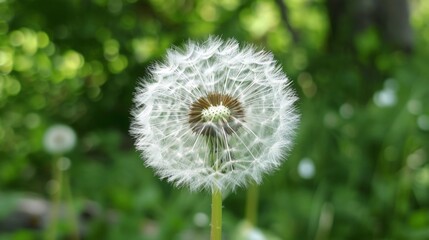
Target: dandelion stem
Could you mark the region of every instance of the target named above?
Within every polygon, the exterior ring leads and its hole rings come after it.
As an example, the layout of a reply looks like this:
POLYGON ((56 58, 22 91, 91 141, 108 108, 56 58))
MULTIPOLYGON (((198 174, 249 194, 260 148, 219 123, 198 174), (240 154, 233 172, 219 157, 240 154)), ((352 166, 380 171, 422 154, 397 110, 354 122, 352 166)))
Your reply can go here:
POLYGON ((246 219, 252 226, 256 226, 257 222, 258 203, 259 199, 259 188, 257 184, 253 182, 249 187, 247 191, 246 213, 246 219))
POLYGON ((70 182, 67 170, 64 170, 63 176, 64 188, 63 186, 64 192, 64 194, 67 201, 68 207, 68 219, 71 229, 71 234, 70 239, 75 240, 79 240, 79 231, 77 219, 75 206, 74 204, 73 197, 71 189, 70 182))
POLYGON ((47 228, 46 236, 45 239, 49 240, 53 240, 57 239, 57 229, 58 219, 61 197, 63 180, 62 171, 59 167, 58 164, 59 160, 55 160, 53 163, 53 178, 55 184, 52 190, 52 193, 50 217, 49 225, 47 228))
POLYGON ((211 229, 211 240, 221 240, 222 232, 222 198, 221 191, 217 188, 216 187, 213 191, 212 196, 212 202, 211 229))
MULTIPOLYGON (((211 240, 221 240, 222 232, 222 196, 221 191, 218 187, 214 186, 212 191, 211 220, 211 240)), ((220 164, 216 158, 216 154, 218 146, 216 141, 217 139, 213 137, 209 137, 208 139, 210 163, 211 163, 214 169, 219 170, 220 164)))

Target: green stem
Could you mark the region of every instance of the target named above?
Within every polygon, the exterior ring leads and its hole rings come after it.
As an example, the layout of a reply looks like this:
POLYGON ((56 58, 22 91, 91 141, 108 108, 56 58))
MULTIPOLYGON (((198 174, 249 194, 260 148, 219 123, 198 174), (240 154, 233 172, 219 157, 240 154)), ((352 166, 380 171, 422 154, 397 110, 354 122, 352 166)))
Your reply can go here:
POLYGON ((212 203, 211 210, 212 208, 211 223, 211 240, 221 240, 222 236, 222 195, 220 190, 216 188, 216 189, 213 190, 212 197, 212 203))
MULTIPOLYGON (((221 240, 222 236, 222 196, 221 189, 217 188, 218 187, 213 187, 212 191, 211 220, 211 240, 221 240)), ((219 149, 217 148, 219 147, 215 137, 209 137, 208 139, 210 163, 211 163, 213 168, 217 171, 220 166, 219 159, 217 159, 216 154, 219 149)))
POLYGON ((246 211, 246 219, 252 226, 256 226, 257 222, 258 203, 259 199, 259 188, 257 184, 255 183, 251 183, 247 191, 246 211))
POLYGON ((73 197, 71 189, 70 182, 67 172, 67 170, 64 170, 63 176, 64 188, 65 197, 67 201, 68 211, 68 219, 71 229, 71 234, 70 239, 75 240, 79 240, 79 231, 77 219, 75 206, 74 204, 73 197))
POLYGON ((60 170, 58 164, 59 160, 55 160, 54 162, 53 160, 53 178, 55 184, 57 184, 56 189, 54 187, 51 197, 51 207, 49 225, 47 228, 45 239, 49 240, 53 240, 57 239, 57 232, 58 217, 60 205, 62 189, 62 182, 63 178, 62 174, 62 170, 60 170))

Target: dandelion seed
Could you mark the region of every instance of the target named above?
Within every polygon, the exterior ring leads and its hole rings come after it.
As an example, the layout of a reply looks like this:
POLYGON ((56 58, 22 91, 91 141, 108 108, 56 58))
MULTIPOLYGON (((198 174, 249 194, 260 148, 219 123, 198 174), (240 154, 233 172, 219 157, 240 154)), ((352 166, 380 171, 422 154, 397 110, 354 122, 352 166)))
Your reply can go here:
POLYGON ((146 165, 153 168, 159 176, 178 186, 185 186, 193 190, 233 190, 238 187, 247 185, 252 180, 260 184, 263 175, 279 167, 292 145, 292 140, 299 118, 294 106, 297 98, 289 86, 289 81, 270 53, 259 51, 249 46, 240 47, 235 40, 223 41, 217 38, 210 38, 204 43, 189 42, 183 49, 170 49, 165 59, 149 68, 150 76, 142 82, 135 94, 131 133, 135 138, 136 149, 142 151, 146 165))

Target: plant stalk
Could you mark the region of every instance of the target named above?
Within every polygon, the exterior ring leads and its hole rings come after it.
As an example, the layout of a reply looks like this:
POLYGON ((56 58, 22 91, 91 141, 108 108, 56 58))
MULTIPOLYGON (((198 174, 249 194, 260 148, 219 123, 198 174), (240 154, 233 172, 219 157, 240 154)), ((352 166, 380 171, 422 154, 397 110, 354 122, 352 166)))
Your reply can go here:
POLYGON ((67 201, 68 211, 68 221, 70 225, 71 229, 70 238, 72 240, 79 240, 80 238, 78 223, 78 219, 76 215, 76 211, 75 207, 69 179, 68 170, 64 170, 63 177, 63 181, 64 185, 63 188, 65 197, 67 201))
POLYGON ((214 189, 212 194, 211 217, 211 240, 221 240, 222 236, 222 195, 220 190, 216 188, 217 189, 214 189))
POLYGON ((57 239, 57 232, 60 204, 62 191, 63 179, 62 171, 63 170, 59 169, 58 163, 60 158, 57 158, 57 159, 53 161, 53 179, 57 185, 57 188, 53 190, 51 197, 51 208, 50 213, 49 226, 47 226, 47 230, 46 234, 45 239, 49 240, 53 240, 57 239))
MULTIPOLYGON (((217 187, 213 187, 212 192, 211 218, 211 240, 221 240, 222 236, 222 195, 221 190, 217 187)), ((215 137, 209 137, 208 140, 209 150, 209 154, 210 162, 215 170, 219 170, 220 165, 220 161, 216 156, 218 151, 219 143, 215 137)))
POLYGON ((259 188, 257 184, 255 183, 251 183, 247 191, 246 211, 246 218, 247 222, 251 224, 252 226, 256 226, 257 222, 258 203, 259 199, 259 188))

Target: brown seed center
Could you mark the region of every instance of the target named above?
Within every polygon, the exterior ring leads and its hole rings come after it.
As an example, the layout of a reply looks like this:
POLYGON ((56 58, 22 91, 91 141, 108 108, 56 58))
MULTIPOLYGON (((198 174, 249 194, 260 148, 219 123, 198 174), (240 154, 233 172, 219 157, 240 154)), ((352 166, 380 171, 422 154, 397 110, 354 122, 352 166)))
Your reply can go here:
POLYGON ((229 95, 216 93, 210 93, 206 96, 200 98, 191 104, 188 116, 189 116, 188 121, 193 132, 199 134, 215 137, 224 137, 237 131, 244 121, 244 110, 241 103, 235 98, 229 95))

